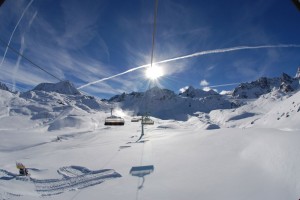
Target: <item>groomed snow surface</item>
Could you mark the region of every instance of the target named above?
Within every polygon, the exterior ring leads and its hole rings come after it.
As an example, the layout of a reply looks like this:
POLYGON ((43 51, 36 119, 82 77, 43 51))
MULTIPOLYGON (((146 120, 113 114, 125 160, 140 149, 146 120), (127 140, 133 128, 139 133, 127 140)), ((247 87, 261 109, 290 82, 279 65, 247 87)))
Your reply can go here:
MULTIPOLYGON (((298 200, 300 196, 300 92, 285 95, 277 91, 262 96, 256 100, 250 100, 238 108, 212 111, 208 113, 197 112, 186 121, 162 120, 154 117, 155 125, 145 127, 145 136, 138 142, 141 131, 140 122, 131 122, 131 117, 124 112, 125 126, 104 126, 104 120, 109 114, 109 105, 99 102, 100 107, 95 110, 96 99, 75 99, 54 93, 39 93, 39 100, 44 94, 50 102, 42 101, 38 104, 31 100, 26 100, 8 92, 0 90, 1 94, 0 105, 0 199, 15 199, 19 200, 50 199, 62 200, 73 199, 107 199, 112 200, 129 199, 190 200, 202 199, 207 200, 298 200), (15 162, 21 162, 29 169, 30 177, 18 177, 15 162), (130 173, 131 168, 141 166, 150 166, 151 171, 130 173)), ((38 93, 28 93, 32 100, 38 93)))

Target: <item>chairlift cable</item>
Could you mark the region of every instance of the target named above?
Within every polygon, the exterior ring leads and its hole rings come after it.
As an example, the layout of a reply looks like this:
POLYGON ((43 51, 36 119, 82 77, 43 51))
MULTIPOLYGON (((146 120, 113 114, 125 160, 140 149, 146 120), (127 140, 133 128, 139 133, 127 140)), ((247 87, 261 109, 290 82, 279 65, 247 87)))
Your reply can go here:
MULTIPOLYGON (((158 4, 158 0, 155 0, 154 15, 153 33, 152 36, 152 44, 151 59, 151 63, 150 67, 152 67, 154 54, 155 43, 156 27, 157 16, 158 4)), ((141 135, 137 141, 135 142, 139 142, 142 138, 144 135, 144 123, 143 125, 144 116, 142 116, 141 123, 141 135)), ((143 143, 143 147, 141 156, 140 165, 144 164, 143 163, 144 154, 145 146, 145 140, 143 143)), ((139 198, 139 192, 140 188, 138 187, 136 190, 136 200, 140 199, 139 198)), ((140 179, 138 179, 138 184, 139 186, 140 179)), ((147 108, 147 101, 146 103, 146 110, 147 108)), ((148 91, 150 87, 150 83, 149 86, 148 91)), ((143 182, 144 184, 144 180, 143 178, 143 182)))
POLYGON ((9 45, 4 41, 0 38, 0 42, 6 47, 7 47, 15 53, 23 58, 33 65, 35 67, 43 71, 49 75, 60 81, 64 81, 63 80, 54 75, 41 67, 32 61, 28 58, 26 57, 18 51, 9 45))
MULTIPOLYGON (((158 0, 155 0, 154 13, 154 21, 153 25, 152 40, 151 58, 151 62, 150 67, 152 67, 154 54, 155 44, 156 28, 157 20, 158 4, 158 0)), ((142 138, 144 134, 144 128, 143 121, 145 116, 148 116, 147 111, 147 105, 148 103, 146 98, 145 107, 145 113, 142 114, 141 125, 142 126, 141 129, 141 135, 137 141, 136 142, 140 141, 142 138)), ((150 88, 150 83, 148 86, 148 92, 150 88)), ((145 93, 146 95, 146 92, 145 93)))
POLYGON ((154 15, 154 23, 153 27, 152 40, 152 44, 151 59, 151 64, 150 66, 152 67, 153 60, 154 54, 155 43, 156 29, 157 14, 158 6, 158 0, 155 0, 154 15))

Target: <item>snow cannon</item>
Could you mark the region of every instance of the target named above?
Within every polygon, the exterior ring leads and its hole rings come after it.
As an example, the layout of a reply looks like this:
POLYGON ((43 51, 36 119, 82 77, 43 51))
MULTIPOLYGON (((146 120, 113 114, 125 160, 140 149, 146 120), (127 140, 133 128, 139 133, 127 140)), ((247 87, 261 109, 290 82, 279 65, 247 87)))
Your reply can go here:
POLYGON ((26 169, 25 165, 21 164, 23 163, 16 162, 16 168, 19 169, 19 174, 22 176, 28 176, 29 174, 27 168, 26 169))

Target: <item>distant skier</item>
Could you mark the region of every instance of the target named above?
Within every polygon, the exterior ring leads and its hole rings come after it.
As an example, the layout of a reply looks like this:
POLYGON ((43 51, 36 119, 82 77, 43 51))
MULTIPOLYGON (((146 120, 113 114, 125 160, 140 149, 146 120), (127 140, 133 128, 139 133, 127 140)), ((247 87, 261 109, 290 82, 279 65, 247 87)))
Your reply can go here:
POLYGON ((18 163, 17 161, 16 166, 19 170, 19 175, 24 176, 28 176, 29 175, 28 170, 22 163, 18 163))

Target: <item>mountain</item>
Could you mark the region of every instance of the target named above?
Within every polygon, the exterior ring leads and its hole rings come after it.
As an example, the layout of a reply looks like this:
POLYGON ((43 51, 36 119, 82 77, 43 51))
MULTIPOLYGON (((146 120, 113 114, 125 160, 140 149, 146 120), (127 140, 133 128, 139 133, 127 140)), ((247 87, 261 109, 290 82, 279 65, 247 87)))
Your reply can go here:
POLYGON ((118 106, 123 109, 132 111, 136 115, 140 115, 148 113, 152 116, 163 119, 188 120, 189 115, 193 115, 196 111, 205 112, 209 112, 216 109, 227 109, 239 106, 234 100, 230 100, 227 98, 214 92, 207 92, 190 88, 189 90, 184 93, 178 95, 171 91, 167 89, 161 89, 157 87, 153 87, 145 92, 133 92, 129 94, 124 93, 120 95, 116 95, 107 101, 111 103, 114 103, 118 106))
MULTIPOLYGON (((286 92, 281 86, 281 82, 276 89, 255 99, 236 99, 229 95, 210 95, 198 97, 191 92, 186 92, 186 96, 176 94, 172 91, 155 87, 143 92, 122 93, 105 102, 91 96, 58 93, 54 91, 33 90, 20 94, 0 89, 0 199, 18 200, 23 199, 40 200, 45 198, 49 200, 78 199, 108 199, 132 199, 137 196, 150 199, 204 199, 270 199, 274 200, 291 199, 299 199, 300 179, 299 169, 300 135, 300 90, 286 92), (149 111, 155 123, 144 127, 144 132, 141 131, 141 123, 131 122, 132 114, 149 111), (125 119, 125 126, 105 126, 104 121, 113 105, 115 114, 125 119), (29 169, 30 177, 19 176, 16 162, 21 162, 29 169), (244 102, 238 108, 234 102, 244 102), (141 132, 145 135, 140 138, 141 132), (172 119, 186 120, 180 121, 172 119)), ((292 85, 294 79, 284 76, 285 83, 292 85)))
POLYGON ((281 77, 272 78, 262 77, 255 81, 253 81, 249 83, 241 83, 238 87, 234 89, 232 96, 239 98, 250 99, 257 98, 264 94, 270 93, 273 89, 278 89, 286 93, 296 90, 299 88, 299 78, 293 78, 287 74, 283 73, 281 77))
POLYGON ((298 67, 297 74, 296 72, 295 78, 300 79, 300 67, 298 67))
POLYGON ((300 113, 300 92, 295 91, 288 94, 279 90, 275 90, 271 92, 263 95, 262 95, 257 99, 253 100, 249 100, 245 99, 244 105, 234 109, 220 110, 214 110, 207 114, 200 114, 198 118, 207 123, 216 124, 220 127, 227 128, 239 128, 262 127, 273 128, 277 127, 280 128, 284 128, 288 127, 296 129, 300 113))
POLYGON ((28 125, 38 127, 46 127, 50 131, 76 127, 81 128, 85 127, 88 129, 97 125, 98 123, 96 119, 103 115, 94 116, 97 112, 102 111, 103 113, 111 107, 108 103, 104 102, 97 98, 91 96, 83 95, 68 81, 64 81, 55 84, 45 83, 40 84, 32 90, 14 96, 13 100, 3 106, 7 107, 7 116, 14 116, 18 118, 18 116, 23 116, 23 121, 33 121, 28 125))
POLYGON ((74 86, 71 82, 67 81, 60 81, 62 82, 54 83, 42 83, 36 86, 33 90, 34 91, 39 91, 52 92, 56 92, 61 94, 72 95, 79 95, 81 94, 74 86))
POLYGON ((3 83, 0 82, 0 88, 1 90, 10 91, 8 87, 3 83))
POLYGON ((195 89, 194 87, 190 86, 187 88, 182 92, 178 94, 181 95, 179 96, 194 98, 201 98, 213 95, 219 95, 219 93, 218 93, 213 90, 205 91, 201 89, 195 89))
MULTIPOLYGON (((263 108, 258 109, 255 113, 253 108, 259 107, 256 105, 246 111, 241 111, 238 113, 233 112, 232 109, 240 110, 239 107, 246 108, 245 105, 250 105, 247 98, 255 98, 259 104, 267 105, 271 105, 272 99, 280 99, 287 96, 292 95, 299 86, 299 78, 293 78, 284 73, 280 78, 269 78, 263 77, 250 83, 241 83, 232 93, 232 95, 221 95, 212 90, 208 91, 204 91, 200 89, 196 89, 191 86, 181 93, 177 94, 170 90, 154 87, 144 92, 140 92, 124 93, 113 97, 106 101, 103 101, 94 97, 81 94, 69 81, 65 81, 57 83, 42 83, 38 85, 32 90, 19 94, 8 94, 9 92, 3 91, 2 96, 7 96, 7 99, 3 98, 2 103, 3 116, 24 116, 36 126, 48 127, 48 130, 56 130, 68 127, 93 127, 98 123, 96 119, 100 117, 105 118, 109 114, 105 114, 111 107, 115 108, 114 111, 121 110, 115 115, 142 115, 147 114, 160 119, 165 119, 186 121, 193 117, 198 116, 197 120, 202 120, 207 129, 223 126, 221 122, 215 123, 217 118, 228 112, 232 114, 225 114, 229 116, 227 124, 230 124, 230 119, 248 119, 255 118, 263 108), (102 113, 97 116, 89 117, 98 113, 102 113), (215 116, 209 113, 217 113, 215 116), (267 94, 275 94, 271 96, 267 94)), ((4 91, 9 89, 3 85, 4 91)))

